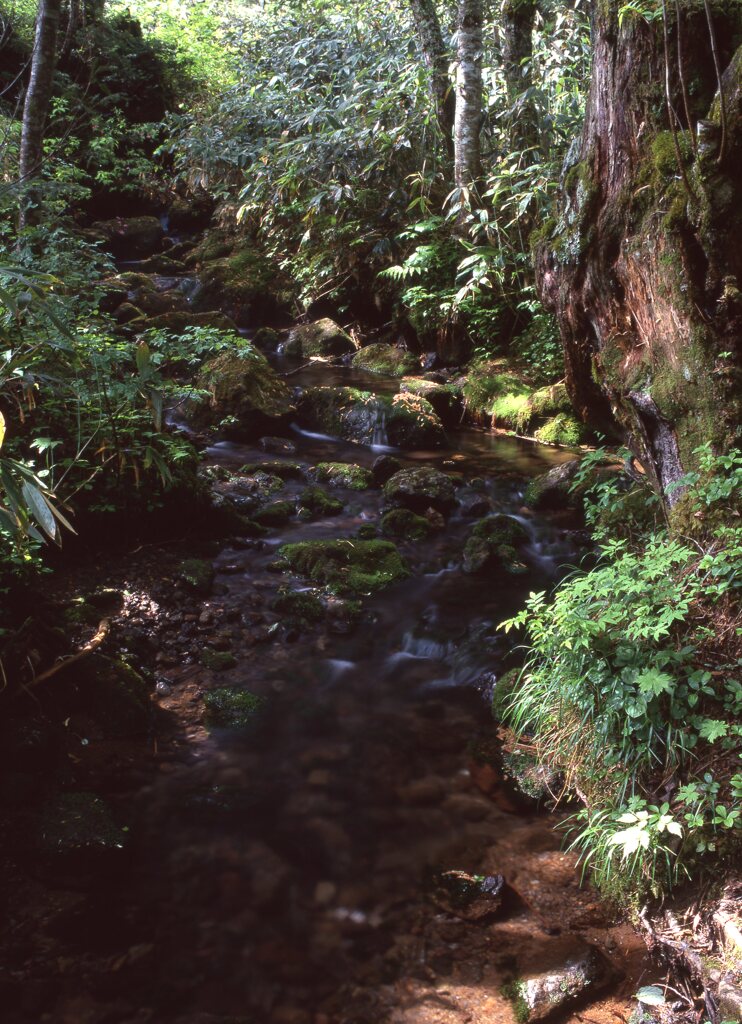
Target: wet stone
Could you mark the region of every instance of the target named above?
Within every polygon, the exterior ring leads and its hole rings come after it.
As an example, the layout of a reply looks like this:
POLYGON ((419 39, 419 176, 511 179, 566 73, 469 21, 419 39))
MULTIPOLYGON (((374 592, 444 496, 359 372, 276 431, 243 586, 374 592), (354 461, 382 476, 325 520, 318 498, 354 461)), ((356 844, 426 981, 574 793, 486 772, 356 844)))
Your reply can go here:
POLYGON ((450 870, 436 874, 432 880, 431 898, 439 908, 465 921, 479 921, 496 914, 501 910, 504 885, 504 879, 502 875, 479 876, 456 870, 450 870))
POLYGON ((607 975, 607 966, 598 952, 591 947, 586 947, 548 971, 524 975, 507 986, 506 993, 512 1002, 518 1021, 527 1024, 550 1017, 580 999, 589 990, 598 988, 607 975))
POLYGON ((295 444, 286 438, 269 436, 266 436, 259 439, 258 444, 261 450, 269 454, 282 455, 292 455, 296 453, 297 449, 295 444))

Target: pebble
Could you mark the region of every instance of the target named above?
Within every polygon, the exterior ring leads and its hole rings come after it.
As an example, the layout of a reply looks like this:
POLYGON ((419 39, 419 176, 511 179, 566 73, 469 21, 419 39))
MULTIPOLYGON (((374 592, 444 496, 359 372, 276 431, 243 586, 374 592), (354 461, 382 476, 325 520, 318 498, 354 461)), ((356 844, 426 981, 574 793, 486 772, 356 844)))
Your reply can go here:
POLYGON ((155 689, 158 695, 163 696, 169 696, 172 692, 172 688, 165 680, 161 680, 156 683, 155 689))

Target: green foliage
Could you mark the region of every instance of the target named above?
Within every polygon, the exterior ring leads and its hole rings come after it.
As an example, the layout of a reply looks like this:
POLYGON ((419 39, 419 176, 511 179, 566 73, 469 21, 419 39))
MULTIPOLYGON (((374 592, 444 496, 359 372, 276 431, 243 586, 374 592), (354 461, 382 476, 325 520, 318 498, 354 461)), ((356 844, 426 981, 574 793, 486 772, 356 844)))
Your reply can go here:
MULTIPOLYGON (((692 872, 706 853, 724 850, 741 825, 740 779, 728 766, 742 757, 739 710, 742 699, 734 641, 726 654, 715 638, 715 623, 734 614, 742 581, 742 528, 732 520, 728 526, 713 528, 703 544, 691 544, 662 532, 637 531, 632 538, 610 538, 602 529, 600 563, 589 572, 576 572, 561 585, 550 602, 544 593, 531 594, 524 610, 504 624, 505 630, 526 625, 530 648, 525 672, 509 703, 508 720, 517 735, 530 735, 542 762, 560 772, 587 804, 573 825, 573 843, 606 891, 620 875, 633 892, 665 892, 680 876, 692 872), (672 796, 658 804, 655 795, 670 779, 672 796)), ((696 507, 717 511, 732 499, 741 464, 738 451, 717 458, 707 448, 699 453, 703 470, 684 482, 693 485, 696 507)), ((622 497, 615 479, 592 486, 588 494, 588 514, 596 516, 622 497)))

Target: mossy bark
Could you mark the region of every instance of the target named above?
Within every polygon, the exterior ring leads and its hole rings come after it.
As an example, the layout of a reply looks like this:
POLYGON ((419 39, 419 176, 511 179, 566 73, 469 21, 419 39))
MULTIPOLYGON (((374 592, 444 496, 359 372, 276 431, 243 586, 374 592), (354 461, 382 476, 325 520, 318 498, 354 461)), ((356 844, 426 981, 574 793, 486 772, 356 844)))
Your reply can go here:
POLYGON ((604 429, 618 427, 669 505, 677 495, 670 486, 695 464, 694 449, 708 441, 720 450, 738 442, 741 402, 742 305, 742 179, 737 172, 742 156, 742 6, 715 0, 710 5, 713 34, 723 76, 724 142, 722 151, 722 107, 710 31, 703 3, 692 0, 668 8, 668 23, 626 16, 619 26, 619 0, 603 0, 593 6, 594 63, 583 135, 565 168, 559 219, 540 234, 535 250, 540 296, 560 321, 570 396, 581 417, 604 429))

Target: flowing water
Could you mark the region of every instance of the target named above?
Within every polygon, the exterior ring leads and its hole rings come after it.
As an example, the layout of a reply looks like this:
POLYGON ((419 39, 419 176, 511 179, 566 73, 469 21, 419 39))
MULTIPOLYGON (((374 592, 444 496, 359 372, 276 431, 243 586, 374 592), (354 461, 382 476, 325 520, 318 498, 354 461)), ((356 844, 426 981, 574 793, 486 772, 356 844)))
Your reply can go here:
MULTIPOLYGON (((52 990, 13 1020, 201 1024, 457 1024, 516 1020, 502 987, 522 977, 562 970, 589 947, 599 950, 603 993, 584 1018, 569 1008, 566 1019, 608 1022, 622 1017, 642 956, 629 929, 614 926, 592 892, 580 886, 573 858, 561 852, 552 816, 516 793, 500 769, 489 698, 514 643, 496 625, 521 607, 529 591, 546 589, 585 554, 580 533, 563 521, 526 513, 522 500, 528 478, 573 455, 469 427, 452 433, 444 450, 395 453, 404 465, 434 465, 460 478, 457 512, 431 540, 400 545, 413 575, 364 601, 361 620, 352 628, 339 617, 308 628, 288 628, 270 608, 278 587, 286 582, 273 567, 278 546, 288 541, 355 536, 360 525, 380 518, 381 491, 339 492, 346 506, 341 516, 274 529, 265 540, 225 543, 215 555, 216 584, 210 597, 188 599, 144 579, 131 586, 128 623, 150 630, 161 650, 159 724, 145 763, 128 749, 110 750, 88 769, 89 779, 131 823, 131 857, 113 883, 55 897, 65 905, 39 957, 39 976, 55 976, 52 990), (517 516, 529 532, 525 574, 465 575, 460 567, 463 539, 484 508, 517 516), (435 897, 435 873, 451 870, 506 877, 505 901, 498 913, 475 920, 447 911, 435 897), (204 728, 202 695, 221 685, 248 690, 265 701, 254 728, 239 732, 204 728), (204 669, 197 658, 203 645, 229 647, 237 663, 221 673, 204 669)), ((328 459, 370 466, 386 445, 382 423, 372 448, 294 430, 295 460, 308 468, 328 459)), ((322 363, 300 369, 274 357, 292 386, 351 385, 389 392, 398 384, 322 363)), ((276 457, 249 446, 220 442, 205 452, 207 462, 232 467, 276 457)), ((152 580, 168 567, 166 550, 146 556, 152 580)), ((289 481, 281 499, 306 485, 289 481)))

